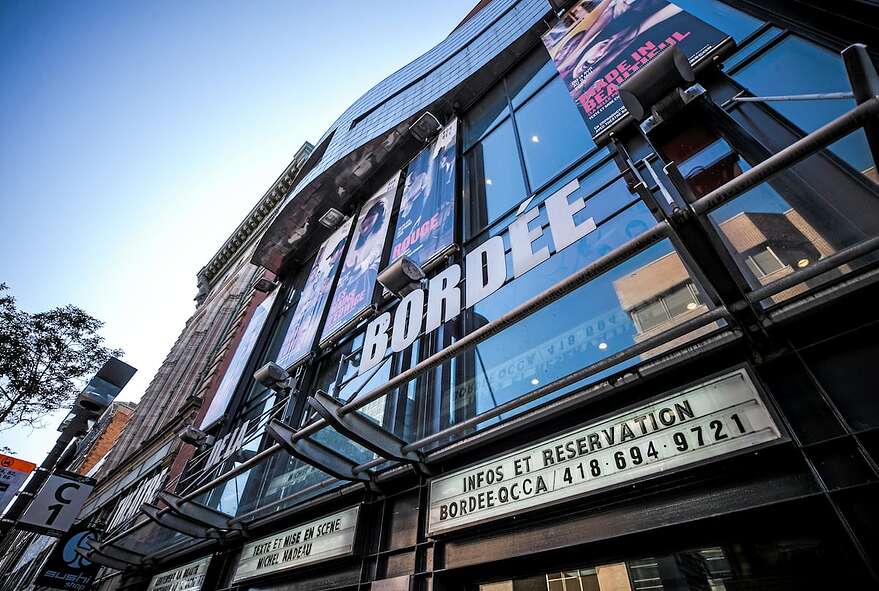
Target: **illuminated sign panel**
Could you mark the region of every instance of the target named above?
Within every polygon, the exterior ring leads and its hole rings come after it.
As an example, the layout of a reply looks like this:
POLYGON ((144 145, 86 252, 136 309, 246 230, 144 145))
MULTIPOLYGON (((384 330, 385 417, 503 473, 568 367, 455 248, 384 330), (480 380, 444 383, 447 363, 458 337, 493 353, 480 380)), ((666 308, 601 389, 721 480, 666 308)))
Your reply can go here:
POLYGON ((576 497, 781 439, 782 434, 745 370, 740 370, 560 435, 491 460, 432 480, 430 484, 429 533, 436 534, 554 504, 576 497))
POLYGON ((275 534, 247 543, 241 552, 232 582, 237 583, 244 580, 297 568, 329 559, 352 554, 354 550, 355 536, 360 506, 358 505, 275 534))

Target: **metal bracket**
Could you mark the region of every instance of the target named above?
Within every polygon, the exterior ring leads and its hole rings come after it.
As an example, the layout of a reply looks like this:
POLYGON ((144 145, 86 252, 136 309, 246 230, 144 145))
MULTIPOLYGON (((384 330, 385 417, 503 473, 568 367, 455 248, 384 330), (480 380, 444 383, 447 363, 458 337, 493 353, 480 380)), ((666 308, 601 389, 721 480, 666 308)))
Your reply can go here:
POLYGON ((203 526, 223 532, 229 532, 234 531, 243 532, 244 528, 241 524, 233 523, 228 515, 192 501, 184 501, 178 496, 162 490, 157 496, 170 508, 171 512, 182 518, 203 526))
POLYGON ((221 532, 211 528, 206 527, 188 519, 176 515, 170 512, 162 512, 157 506, 146 503, 141 506, 140 511, 151 520, 161 526, 195 538, 217 540, 223 540, 221 532))
POLYGON ((286 450, 291 455, 333 476, 342 480, 363 482, 371 488, 375 488, 371 471, 355 471, 357 464, 349 458, 322 444, 306 437, 298 436, 297 431, 288 425, 274 418, 266 428, 266 432, 276 441, 282 445, 286 450))
POLYGON ((87 560, 108 568, 123 571, 132 567, 139 567, 139 564, 134 564, 112 558, 102 554, 95 550, 87 550, 82 547, 76 547, 75 549, 76 553, 87 560))
POLYGON ((423 455, 417 451, 407 452, 402 449, 408 443, 372 421, 354 412, 343 415, 338 412, 344 406, 343 402, 320 390, 306 400, 317 413, 329 423, 338 431, 364 447, 387 459, 394 459, 413 464, 422 472, 426 472, 423 455))
POLYGON ((129 563, 133 565, 142 564, 146 555, 110 544, 106 544, 90 540, 89 544, 94 551, 111 559, 129 563))

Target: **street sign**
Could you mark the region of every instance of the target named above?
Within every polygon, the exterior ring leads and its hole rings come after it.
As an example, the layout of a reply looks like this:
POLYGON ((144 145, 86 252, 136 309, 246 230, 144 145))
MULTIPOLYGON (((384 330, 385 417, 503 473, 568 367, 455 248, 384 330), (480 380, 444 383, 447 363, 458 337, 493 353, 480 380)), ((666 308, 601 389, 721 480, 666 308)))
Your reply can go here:
POLYGON ((85 522, 80 522, 74 526, 56 543, 35 582, 39 586, 74 591, 85 591, 92 588, 92 583, 97 575, 100 566, 77 553, 77 548, 91 549, 89 542, 97 542, 101 534, 93 529, 85 522))
POLYGON ((58 537, 68 531, 79 514, 96 481, 93 479, 66 472, 58 472, 50 476, 30 504, 24 514, 17 522, 17 527, 43 534, 58 537))
POLYGON ((36 465, 32 463, 10 456, 0 454, 0 513, 4 510, 11 501, 31 472, 35 469, 36 465))

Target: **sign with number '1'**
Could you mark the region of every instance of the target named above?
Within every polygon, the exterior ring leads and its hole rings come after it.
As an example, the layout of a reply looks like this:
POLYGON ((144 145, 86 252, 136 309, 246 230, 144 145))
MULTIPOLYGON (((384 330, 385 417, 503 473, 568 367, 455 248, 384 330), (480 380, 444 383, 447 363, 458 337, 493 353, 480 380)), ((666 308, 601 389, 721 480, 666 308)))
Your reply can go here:
POLYGON ((16 525, 20 528, 44 534, 59 537, 70 529, 81 510, 95 483, 94 479, 66 472, 51 474, 16 525))
POLYGON ((434 479, 430 485, 429 534, 436 534, 546 506, 653 475, 781 439, 782 435, 746 371, 742 369, 586 426, 466 469, 434 479))

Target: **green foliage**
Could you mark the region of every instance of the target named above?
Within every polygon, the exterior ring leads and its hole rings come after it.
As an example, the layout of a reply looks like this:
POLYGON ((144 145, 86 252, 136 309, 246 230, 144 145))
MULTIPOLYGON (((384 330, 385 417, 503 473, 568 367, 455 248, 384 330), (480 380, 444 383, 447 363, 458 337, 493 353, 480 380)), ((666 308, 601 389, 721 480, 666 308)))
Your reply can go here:
POLYGON ((103 337, 96 333, 104 324, 76 306, 70 305, 35 314, 30 314, 18 309, 5 283, 0 283, 0 430, 23 424, 38 427, 40 420, 56 410, 70 406, 81 389, 76 380, 90 378, 110 356, 121 356, 121 350, 109 349, 103 345, 103 337))

